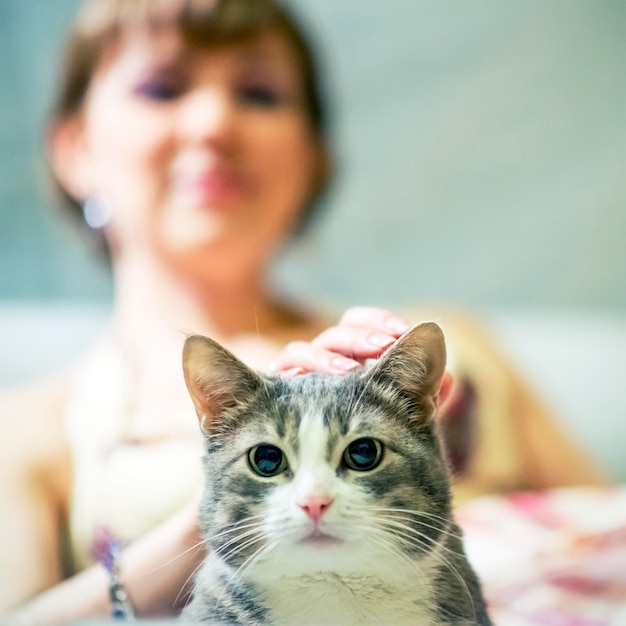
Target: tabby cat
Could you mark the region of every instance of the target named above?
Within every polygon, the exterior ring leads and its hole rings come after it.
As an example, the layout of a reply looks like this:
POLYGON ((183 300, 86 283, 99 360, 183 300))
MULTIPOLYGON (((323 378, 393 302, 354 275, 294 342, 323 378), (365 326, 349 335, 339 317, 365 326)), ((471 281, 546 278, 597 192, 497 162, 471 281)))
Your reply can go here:
POLYGON ((433 421, 446 358, 443 334, 438 325, 429 322, 413 327, 374 363, 342 377, 308 374, 292 378, 271 377, 255 373, 212 339, 193 335, 186 340, 183 356, 184 376, 206 438, 205 473, 206 486, 200 515, 202 530, 209 554, 196 577, 194 597, 181 616, 188 621, 251 625, 482 625, 490 625, 479 582, 464 554, 461 532, 452 519, 448 470, 433 421))

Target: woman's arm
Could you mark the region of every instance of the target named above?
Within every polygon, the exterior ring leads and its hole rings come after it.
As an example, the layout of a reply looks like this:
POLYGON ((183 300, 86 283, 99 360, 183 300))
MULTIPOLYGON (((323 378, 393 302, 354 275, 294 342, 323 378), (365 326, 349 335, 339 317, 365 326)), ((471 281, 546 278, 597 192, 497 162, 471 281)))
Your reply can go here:
POLYGON ((0 492, 0 588, 0 615, 27 598, 59 582, 63 576, 62 552, 60 542, 63 532, 63 513, 69 479, 69 457, 61 428, 60 409, 64 395, 64 386, 56 381, 52 384, 40 385, 4 393, 0 400, 0 492))
MULTIPOLYGON (((200 565, 205 555, 199 535, 197 520, 198 503, 194 501, 187 507, 123 551, 119 560, 121 578, 137 617, 148 617, 172 615, 187 601, 191 590, 192 575, 200 565)), ((97 617, 106 617, 110 615, 109 583, 108 574, 102 566, 96 565, 40 594, 8 616, 8 624, 37 624, 46 625, 63 624, 74 620, 97 617)))
POLYGON ((477 398, 473 453, 473 457, 467 475, 459 478, 455 487, 462 500, 476 494, 526 489, 536 490, 564 486, 608 484, 607 477, 573 441, 560 425, 558 420, 498 348, 481 324, 466 315, 448 314, 442 321, 454 360, 454 375, 458 378, 465 378, 473 384, 477 398))
MULTIPOLYGON (((88 617, 106 617, 110 614, 109 579, 104 567, 96 565, 64 581, 63 553, 71 480, 70 454, 63 427, 66 387, 60 380, 49 385, 28 387, 17 392, 5 393, 0 399, 0 511, 0 622, 4 624, 57 624, 88 617)), ((124 584, 139 617, 173 614, 176 606, 185 602, 190 589, 190 577, 203 558, 197 523, 197 501, 193 503, 121 553, 120 566, 124 584)))
POLYGON ((515 392, 517 412, 521 424, 520 435, 522 439, 524 464, 527 468, 532 488, 539 489, 566 486, 597 486, 610 484, 609 478, 560 427, 556 418, 523 380, 515 376, 513 382, 515 392))

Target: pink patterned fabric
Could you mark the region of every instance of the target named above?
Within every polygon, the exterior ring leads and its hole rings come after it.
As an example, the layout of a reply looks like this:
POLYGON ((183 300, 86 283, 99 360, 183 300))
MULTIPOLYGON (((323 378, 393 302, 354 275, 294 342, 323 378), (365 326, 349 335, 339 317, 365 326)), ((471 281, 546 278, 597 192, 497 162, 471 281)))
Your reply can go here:
POLYGON ((482 580, 493 620, 497 626, 626 626, 626 486, 602 489, 588 488, 559 489, 542 493, 521 493, 509 496, 480 498, 462 507, 456 516, 464 530, 468 555, 482 580))

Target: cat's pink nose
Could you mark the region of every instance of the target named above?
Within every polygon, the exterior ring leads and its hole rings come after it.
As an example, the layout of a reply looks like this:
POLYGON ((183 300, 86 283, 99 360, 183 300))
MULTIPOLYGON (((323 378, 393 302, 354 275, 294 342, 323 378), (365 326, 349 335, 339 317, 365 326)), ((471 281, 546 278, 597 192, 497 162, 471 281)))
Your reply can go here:
POLYGON ((313 521, 317 522, 331 505, 333 502, 333 498, 329 496, 316 496, 314 497, 309 497, 302 500, 298 503, 300 507, 313 521))

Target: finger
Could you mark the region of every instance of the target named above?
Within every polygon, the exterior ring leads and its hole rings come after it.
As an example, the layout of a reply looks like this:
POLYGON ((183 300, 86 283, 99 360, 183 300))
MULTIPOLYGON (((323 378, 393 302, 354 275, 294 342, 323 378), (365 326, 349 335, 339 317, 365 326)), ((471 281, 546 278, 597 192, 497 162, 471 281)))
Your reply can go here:
POLYGON ((441 407, 445 406, 446 402, 451 396, 450 394, 452 389, 453 378, 450 372, 445 371, 438 394, 438 402, 441 407))
POLYGON ((286 346, 274 363, 277 371, 284 372, 297 367, 307 372, 314 372, 330 374, 343 374, 361 365, 358 361, 308 342, 292 342, 286 346))
POLYGON ((294 377, 306 373, 305 369, 301 367, 291 367, 293 368, 286 369, 281 371, 279 375, 282 377, 294 377))
POLYGON ((370 358, 376 358, 381 355, 383 351, 396 341, 396 337, 390 334, 359 327, 346 327, 338 326, 327 329, 312 341, 313 345, 328 351, 337 353, 349 358, 360 361, 370 358))
POLYGON ((346 310, 342 316, 338 326, 349 326, 367 328, 389 334, 397 338, 410 328, 410 324, 404 319, 391 312, 384 309, 372 307, 353 307, 346 310))

